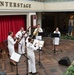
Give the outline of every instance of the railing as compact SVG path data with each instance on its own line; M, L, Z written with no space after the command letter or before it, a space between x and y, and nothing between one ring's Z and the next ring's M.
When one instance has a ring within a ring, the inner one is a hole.
M74 1L74 0L29 0L27 1L32 1L43 2L63 2L70 1Z
M45 0L45 2L65 2L70 1L74 1L74 0Z
M26 1L32 1L43 2L65 2L70 1L74 1L74 0L23 0Z
M27 0L30 1L34 1L41 2L45 2L47 0Z
M31 1L42 2L65 2L70 1L74 1L74 0L22 0L25 1Z

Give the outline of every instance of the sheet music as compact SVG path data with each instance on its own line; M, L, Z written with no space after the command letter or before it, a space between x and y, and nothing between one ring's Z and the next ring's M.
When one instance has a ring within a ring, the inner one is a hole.
M35 39L33 43L33 45L38 44L40 46L38 47L43 47L44 43L44 41L42 41Z
M14 60L15 62L19 62L21 55L15 52L13 52L10 59Z
M44 43L44 41L39 41L39 46L42 47L43 47Z
M34 40L33 45L40 43L39 42L39 40L35 39Z
M38 40L41 40L42 38L42 36L36 36L37 41Z
M36 26L36 19L34 19L33 22L33 26Z

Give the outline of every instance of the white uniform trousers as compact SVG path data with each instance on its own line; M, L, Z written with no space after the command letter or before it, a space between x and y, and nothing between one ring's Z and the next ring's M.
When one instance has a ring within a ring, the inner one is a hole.
M12 47L10 46L8 46L9 54L11 58L12 53L15 52L13 45Z
M35 57L34 53L28 53L28 58L29 58L28 62L29 66L29 72L36 73L36 69L35 62Z
M57 38L54 38L53 41L54 46L55 45L59 45L59 40L61 39Z
M25 52L25 42L23 38L18 44L18 53L20 54L24 54Z

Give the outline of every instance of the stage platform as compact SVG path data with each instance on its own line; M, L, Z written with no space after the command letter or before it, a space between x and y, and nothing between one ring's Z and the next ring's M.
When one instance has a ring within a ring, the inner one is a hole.
M70 58L71 62L74 60L74 41L68 40L60 40L60 44L58 54L54 54L52 51L52 39L48 38L44 38L45 43L43 48L41 49L44 50L40 52L41 56L40 57L41 57L40 62L41 60L41 65L39 65L38 60L39 62L39 51L35 51L36 57L36 65L38 74L35 75L60 75L64 73L65 72L66 72L67 67L62 65L59 65L58 62L61 58L66 57L66 56ZM16 66L14 66L11 64L10 63L8 56L6 55L4 60L2 60L1 56L0 59L0 70L4 71L8 74L6 75L16 75ZM26 58L22 55L19 64L18 62L18 67L19 75L26 75ZM62 52L59 51L62 50ZM29 75L31 75L30 73Z

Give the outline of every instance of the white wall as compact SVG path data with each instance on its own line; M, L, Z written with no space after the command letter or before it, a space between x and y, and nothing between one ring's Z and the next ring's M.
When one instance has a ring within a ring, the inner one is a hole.
M42 22L42 17L41 13L37 13L37 24L40 24L42 27L42 23L41 20Z
M0 5L0 11L3 12L1 11L5 12L3 11L8 12L6 11L10 12L8 11L15 12L13 11L22 12L45 12L58 11L74 11L74 1L62 2L45 2L47 3L33 1L29 1L25 0L27 1L21 0L0 0L0 1L4 1L5 3L5 1L9 2L22 3L27 4L31 4L31 8L27 8L15 7L11 7L1 6L1 2Z
M28 13L27 16L27 29L30 25L31 26L31 15L36 15L36 13ZM29 36L31 33L31 28L29 30Z
M0 2L3 1L6 2L19 3L27 4L31 4L31 8L24 8L18 7L14 7L6 6L8 7L4 6L1 6L1 3L0 4L0 11L5 11L5 12L10 11L14 12L12 11L24 12L29 12L42 11L44 10L44 3L42 2L29 1L27 1L21 0L23 1L19 0L0 0ZM14 5L14 4L13 3L13 5ZM20 10L21 11L19 11L19 10Z
M45 11L74 11L74 1L70 1L66 2L51 2L45 3Z

